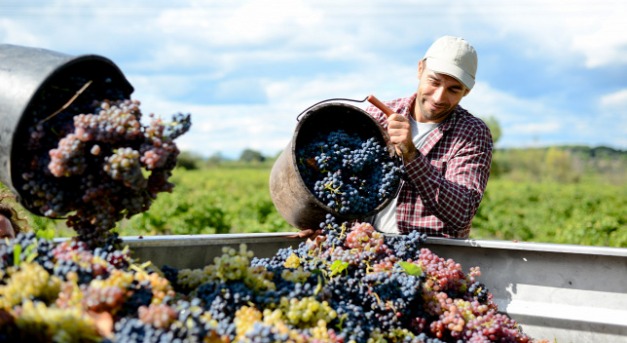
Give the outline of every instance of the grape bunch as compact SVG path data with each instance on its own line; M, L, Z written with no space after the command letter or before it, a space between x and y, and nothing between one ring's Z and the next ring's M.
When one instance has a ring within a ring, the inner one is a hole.
M272 257L258 258L243 244L237 249L224 247L222 253L204 268L194 269L158 268L147 261L134 260L118 235L113 233L102 246L92 249L76 237L57 244L29 233L21 233L14 239L0 245L0 341L59 342L289 342L331 342L335 343L398 342L422 343L465 342L549 342L544 340L534 340L523 333L518 323L499 311L485 285L479 281L480 270L472 267L466 274L458 262L438 256L422 245L426 236L417 233L393 237L383 236L368 223L337 223L333 216L325 221L323 234L296 246L281 249Z
M308 143L297 149L296 156L299 172L305 184L316 198L337 213L344 215L366 215L372 212L382 203L393 195L399 184L404 169L397 159L391 157L386 147L379 142L375 137L365 138L355 133L349 133L341 129L325 133L320 133Z
M143 124L139 101L129 99L112 87L100 92L87 90L66 107L50 116L52 109L49 104L57 93L51 90L42 92L34 101L34 113L29 117L27 142L25 146L25 158L18 162L21 183L17 186L29 209L51 218L66 218L67 226L75 230L78 237L92 248L102 244L120 219L146 211L159 193L171 191L174 185L168 181L175 166L179 152L174 140L189 130L191 123L190 114L175 114L169 122L150 114L147 124ZM69 80L79 84L83 80Z
M534 340L523 333L519 324L498 309L485 285L479 281L480 270L472 267L466 274L459 263L439 256L422 246L425 236L417 233L392 237L384 236L367 223L337 223L333 216L325 221L323 234L296 246L280 249L273 257L257 258L243 243L238 249L223 247L222 254L200 269L178 269L166 266L158 268L147 261L134 260L118 235L112 234L103 246L93 249L76 237L57 244L29 233L21 233L14 239L0 245L0 341L63 342L284 342L348 343L385 342L435 343L448 342L549 342L544 340Z

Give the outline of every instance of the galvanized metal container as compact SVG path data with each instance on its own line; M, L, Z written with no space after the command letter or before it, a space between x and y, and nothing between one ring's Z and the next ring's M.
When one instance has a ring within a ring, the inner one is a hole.
M35 120L42 120L46 118L38 109L42 102L52 108L59 109L76 94L83 84L67 86L72 76L82 76L92 81L90 88L92 94L104 93L105 89L115 87L129 97L134 90L119 68L107 58L96 55L73 56L45 49L0 43L0 181L15 193L24 207L35 214L42 215L30 202L27 195L21 189L21 171L17 162L25 159L26 148L29 141L29 128ZM52 91L60 95L50 99L41 99L42 90ZM58 85L63 81L63 86Z
M290 225L300 229L317 229L320 223L324 222L326 214L332 214L340 221L346 221L358 218L366 218L382 210L396 193L385 199L370 213L346 214L339 213L316 198L306 185L299 171L298 164L304 162L298 160L297 153L298 149L311 142L318 134L341 129L352 134L357 134L366 139L374 136L383 147L388 144L385 131L374 119L363 110L355 106L337 101L324 101L310 107L301 114L292 139L276 160L271 171L269 183L271 198L277 210Z
M429 238L425 246L440 256L453 259L462 265L465 271L477 265L481 270L480 280L487 286L499 308L521 324L524 332L536 339L547 339L551 342L572 343L627 342L627 249L554 244L520 243L505 241L457 240L438 238ZM298 245L302 240L288 237L292 233L274 233L270 234L244 234L132 237L124 237L134 256L144 261L150 261L158 268L166 264L178 268L201 268L212 262L214 257L220 256L223 246L237 247L243 242L259 257L273 256L279 248Z

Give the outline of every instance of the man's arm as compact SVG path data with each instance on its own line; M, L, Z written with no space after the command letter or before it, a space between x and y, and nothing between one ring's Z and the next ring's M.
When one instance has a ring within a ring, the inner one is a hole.
M418 153L415 159L406 163L406 169L409 177L418 192L425 207L445 224L443 233L455 236L468 229L482 199L488 180L492 155L492 139L487 126L482 126L475 133L456 153L452 158L447 161L446 171L443 176L422 154Z

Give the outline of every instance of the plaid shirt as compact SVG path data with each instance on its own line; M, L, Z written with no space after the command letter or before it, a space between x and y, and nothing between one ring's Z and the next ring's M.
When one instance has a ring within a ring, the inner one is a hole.
M456 238L468 238L472 220L482 199L489 178L493 144L491 134L486 124L459 106L457 106L452 114L438 127L430 133L415 160L405 163L408 178L403 183L399 192L396 213L397 224L400 233L406 234L413 230L418 230L429 235ZM415 94L410 97L398 99L384 103L397 113L409 118L416 98ZM387 130L387 120L385 115L373 105L365 110Z

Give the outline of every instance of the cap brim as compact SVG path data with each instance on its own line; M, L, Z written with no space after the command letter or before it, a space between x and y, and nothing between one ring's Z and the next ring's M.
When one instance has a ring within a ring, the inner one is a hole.
M432 57L427 57L427 68L437 73L445 74L450 76L456 79L466 86L468 89L472 89L475 83L475 81L473 77L457 66L447 61L443 61L436 59Z

